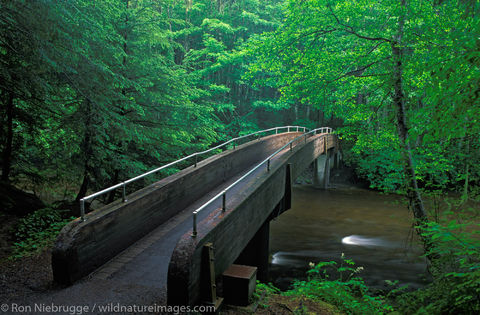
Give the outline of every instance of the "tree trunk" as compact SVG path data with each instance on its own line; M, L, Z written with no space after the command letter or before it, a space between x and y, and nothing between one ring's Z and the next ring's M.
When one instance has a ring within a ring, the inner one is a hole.
M395 59L394 80L394 96L393 100L396 108L397 127L400 144L402 150L407 180L407 193L415 218L423 220L427 218L420 192L419 191L414 168L410 145L408 141L408 129L406 125L405 102L405 98L402 85L402 73L401 48L394 44L393 53Z
M89 176L91 168L89 162L93 153L92 151L91 136L91 117L92 113L91 104L89 100L85 100L86 107L85 112L85 120L84 122L85 126L83 147L84 157L84 169L83 180L81 186L77 195L75 199L77 202L86 195L90 181Z
M126 1L125 19L124 24L125 22L125 27L123 37L123 54L124 52L122 63L125 79L127 76L127 53L128 27L129 21L128 17L129 11L128 13L129 7L129 0ZM126 91L124 87L122 89L122 94L125 98L126 96Z
M398 32L394 41L392 41L392 52L394 63L393 75L394 83L394 90L393 101L396 111L397 128L403 157L403 161L406 178L406 183L407 197L409 200L409 206L413 213L418 224L416 230L424 245L425 250L429 259L435 258L428 253L432 248L433 244L432 240L421 234L429 221L427 216L418 186L411 152L411 148L408 139L408 130L406 122L405 97L403 89L403 54L402 39L404 30L406 5L405 0L401 0L402 6L404 10L399 19L398 26Z
M466 144L465 153L465 179L462 198L463 202L467 202L469 199L469 177L470 169L469 171L470 144L468 137L468 135L466 135L466 141L465 146Z
M14 94L10 92L8 95L6 112L7 120L7 135L6 144L3 153L2 178L1 176L2 181L8 182L9 178L9 174L11 169L11 159L12 155L13 137L13 107Z
M115 196L116 190L112 190L109 195L107 200L107 204L111 203L115 200ZM119 171L117 168L114 173L114 177L112 181L112 186L118 183L119 175Z
M78 202L86 195L89 184L89 174L88 169L87 162L85 162L84 172L83 176L83 180L78 193L75 199L76 202Z

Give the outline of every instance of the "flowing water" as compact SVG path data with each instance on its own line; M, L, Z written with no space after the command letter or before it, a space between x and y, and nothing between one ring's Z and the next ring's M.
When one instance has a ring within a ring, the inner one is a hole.
M412 219L402 198L394 195L387 195L364 189L343 186L328 190L319 190L310 185L293 187L293 207L270 223L270 245L271 263L270 276L273 283L281 289L287 289L294 278L304 278L310 262L331 261L339 261L342 253L364 269L360 274L369 285L379 288L385 287L385 280L399 280L399 284L408 284L411 288L425 285L426 264L424 258L418 258L423 253L412 229Z

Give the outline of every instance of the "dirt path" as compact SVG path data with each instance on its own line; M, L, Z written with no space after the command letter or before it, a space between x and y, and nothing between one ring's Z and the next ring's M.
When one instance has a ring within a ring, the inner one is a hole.
M0 263L10 255L11 251L11 247L13 244L13 229L19 219L17 216L0 213Z
M49 249L40 253L27 257L12 260L4 258L0 263L0 301L9 301L16 298L28 296L35 293L45 291L53 286L53 279L51 267L51 253Z

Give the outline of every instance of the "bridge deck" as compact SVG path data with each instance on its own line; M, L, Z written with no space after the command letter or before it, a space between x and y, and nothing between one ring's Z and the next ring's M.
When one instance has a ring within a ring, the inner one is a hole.
M88 305L92 308L111 303L125 305L160 305L166 303L166 287L168 267L173 250L180 237L192 229L192 212L207 201L232 183L257 164L253 164L242 172L231 178L181 211L167 222L163 224L138 241L87 277L69 287L58 289L54 289L46 293L39 294L36 298L29 297L27 301L18 301L29 304L35 301L39 303L51 303L67 305ZM262 167L249 176L246 180L235 186L229 193L233 195L241 192L246 189L247 184L261 173L267 171ZM221 207L221 197L201 212L198 219L198 223L215 210ZM288 147L271 160L272 168L280 158L289 153Z

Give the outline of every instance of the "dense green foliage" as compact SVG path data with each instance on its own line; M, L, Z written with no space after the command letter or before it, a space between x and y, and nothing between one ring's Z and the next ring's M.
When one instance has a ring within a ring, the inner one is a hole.
M355 263L350 259L345 258L342 254L339 264L334 261L314 263L310 263L310 270L307 271L307 280L296 280L293 284L291 289L285 292L282 292L270 283L268 284L258 283L254 295L254 300L258 301L260 307L269 309L270 305L269 301L273 295L281 295L289 297L297 297L306 298L318 303L327 303L336 308L339 312L347 314L380 314L389 313L394 310L385 297L373 294L359 274L363 269L363 267L355 267Z
M450 189L461 191L466 199L477 196L480 176L479 108L478 97L480 55L478 5L476 1L381 1L345 1L338 3L326 0L292 1L137 1L111 0L98 3L80 0L63 2L39 1L2 1L0 52L2 65L0 90L2 178L35 191L47 186L56 187L55 199L82 197L86 192L110 185L239 133L286 123L298 123L308 126L335 125L345 141L347 159L374 188L402 192L405 175L396 127L393 100L394 76L393 42L398 30L399 17L404 18L402 63L408 135L419 185L429 190Z
M265 36L252 44L251 49L258 58L250 70L251 74L258 77L258 73L269 73L267 78L256 78L260 85L274 82L282 94L281 103L293 103L306 113L318 109L343 120L343 126L338 130L346 143L350 144L348 159L356 167L359 174L369 180L373 187L392 191L403 190L404 172L400 144L398 138L394 101L395 91L395 58L393 54L396 47L400 20L404 19L401 61L405 108L408 131L408 143L412 149L417 179L422 187L429 189L460 189L466 198L478 195L477 183L480 178L479 157L480 142L478 117L480 113L479 98L480 35L479 1L368 1L290 0L288 4L285 21L277 31Z
M475 314L480 312L480 246L478 238L478 224L459 224L452 220L445 227L436 223L431 223L424 233L428 234L435 240L437 245L434 249L434 254L441 258L433 262L430 269L435 280L426 288L396 296L396 302L404 313L429 314ZM473 238L472 234L465 231L474 229L477 238Z
M14 243L13 250L11 257L16 258L32 254L38 252L51 245L62 228L74 218L64 215L68 212L63 211L64 216L61 215L62 211L50 208L44 208L36 211L19 220L15 229L15 237L17 241Z
M79 199L90 191L103 188L206 147L233 134L258 128L255 119L251 119L253 102L272 95L276 91L269 89L255 90L240 78L246 70L247 58L242 47L252 34L274 30L281 17L280 1L189 1L113 0L97 2L77 0L71 1L0 1L0 62L0 112L2 119L0 140L2 179L38 193L50 200ZM111 200L116 196L110 194L106 199Z

